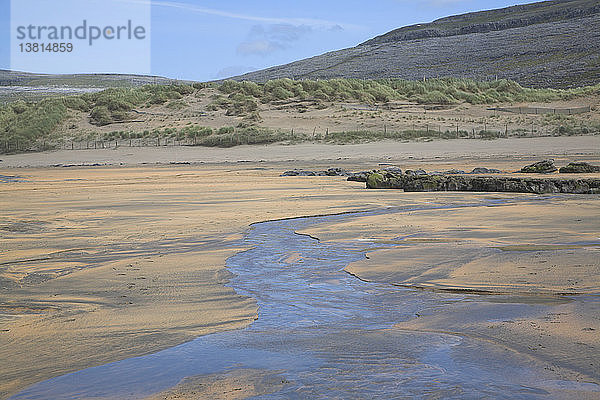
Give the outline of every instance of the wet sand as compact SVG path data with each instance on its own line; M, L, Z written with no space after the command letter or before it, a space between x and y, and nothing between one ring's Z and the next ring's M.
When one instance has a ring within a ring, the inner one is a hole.
M478 166L515 170L533 158L550 155L559 160L598 162L598 137L560 138L538 148L519 140L498 148L498 142L468 141L468 148L437 148L430 143L400 144L392 149L383 144L338 147L311 145L225 149L125 149L90 152L60 152L2 157L0 175L20 176L20 181L0 184L0 201L4 215L0 232L2 247L0 258L0 397L5 397L33 383L73 371L167 348L204 334L247 326L256 318L256 303L225 286L230 276L224 268L226 258L242 249L237 241L252 222L306 215L319 215L413 204L456 204L489 194L406 194L395 191L366 191L363 184L347 182L338 177L284 178L277 176L286 169L297 168L315 169L337 166L353 169L375 168L377 163L395 163L404 168L422 167L429 170ZM362 279L417 286L476 289L556 297L556 293L598 293L598 247L589 243L598 241L598 198L581 196L525 206L490 208L480 215L458 209L362 221L351 226L324 226L309 233L324 240L363 239L388 241L417 232L417 237L404 237L402 260L409 256L418 261L418 274L398 259L398 254L371 252L369 260L348 266L348 270ZM545 350L534 351L552 360L568 359L573 370L598 379L597 365L582 367L588 356L598 356L598 311L568 301L558 316L529 316L519 321L495 323L504 334L491 334L483 312L480 319L465 319L460 306L400 324L398 329L441 330L475 334L528 350L540 336ZM89 163L131 164L85 168L46 168L53 164ZM203 165L139 165L140 162L211 162ZM450 251L461 263L443 259ZM536 269L519 269L524 262ZM504 200L509 195L490 195ZM28 165L41 168L11 168Z
M224 374L204 375L186 378L174 388L165 391L147 398L147 400L186 400L199 399L232 400L245 399L254 396L263 395L273 393L285 386L286 380L274 372L249 369L236 369L228 372Z
M397 286L462 293L481 293L481 303L445 303L434 311L427 311L397 325L397 329L424 332L445 332L491 341L547 361L555 369L569 369L576 380L599 382L600 364L597 359L600 354L600 309L597 302L592 301L600 291L600 199L594 195L567 195L551 196L488 194L402 194L403 199L417 198L439 209L427 210L408 210L396 213L363 217L340 223L321 225L301 232L326 241L346 241L361 240L367 243L380 243L384 248L369 252L363 260L348 265L344 270L360 279L372 282L386 282ZM500 301L508 304L531 303L556 303L551 312L546 310L517 318L500 318L490 311ZM496 205L487 207L462 207L483 198L497 200ZM518 204L510 204L515 197L521 199Z
M230 276L224 268L227 257L242 250L236 242L251 223L299 215L326 214L367 208L382 199L394 200L392 194L376 196L338 178L302 180L278 177L282 167L272 166L265 170L245 165L139 167L19 169L2 171L0 175L20 175L21 181L0 185L0 201L5 216L0 227L2 250L0 257L0 303L2 310L0 331L0 398L36 382L83 368L160 350L211 332L244 327L257 317L254 300L236 295L233 290L223 286Z

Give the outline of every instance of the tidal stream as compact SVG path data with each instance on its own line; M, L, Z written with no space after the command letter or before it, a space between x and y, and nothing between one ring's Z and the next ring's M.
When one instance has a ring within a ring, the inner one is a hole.
M485 302L487 297L472 294L442 293L401 288L385 284L363 282L342 270L347 264L362 259L373 244L362 242L322 243L313 238L294 233L316 223L348 219L354 215L335 216L303 218L260 223L252 226L242 243L254 247L230 258L226 266L235 276L229 284L239 293L256 299L259 306L259 318L246 329L202 336L192 341L148 356L138 357L80 371L38 383L16 395L12 399L54 399L99 398L139 399L174 386L184 377L220 373L239 368L248 368L275 371L285 378L286 384L274 393L255 397L260 399L349 398L401 398L512 399L547 398L550 389L566 388L597 392L597 385L563 381L532 358L491 343L452 334L409 332L394 328L394 324L410 319L423 310L431 312L451 302ZM493 318L504 318L531 313L549 305L512 303L508 301L497 305Z

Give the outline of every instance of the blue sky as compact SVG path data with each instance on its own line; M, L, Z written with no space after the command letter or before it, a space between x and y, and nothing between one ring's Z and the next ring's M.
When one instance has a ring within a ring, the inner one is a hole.
M352 46L401 26L430 21L444 16L527 3L532 1L504 0L380 0L368 2L361 0L330 1L316 0L235 0L229 1L201 0L152 0L151 49L151 74L176 78L198 80L211 80L289 62L334 50ZM10 0L0 0L0 69L10 69ZM136 2L148 0L118 0Z

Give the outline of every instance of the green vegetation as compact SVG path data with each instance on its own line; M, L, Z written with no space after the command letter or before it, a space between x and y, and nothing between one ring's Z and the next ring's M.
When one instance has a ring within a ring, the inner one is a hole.
M431 79L423 81L410 81L395 79L369 80L343 79L320 80L316 81L307 80L295 81L288 79L273 80L263 84L247 82L226 81L217 89L228 97L220 96L213 102L214 108L229 108L233 102L248 101L253 98L263 103L282 101L314 99L325 101L356 101L369 104L383 103L395 100L413 101L422 104L454 104L462 102L474 104L485 104L519 102L545 102L568 99L589 94L600 93L600 85L582 88L565 90L524 88L515 82L506 80L488 81L483 82L466 79L445 78L447 79Z
M79 142L92 142L137 141L131 145L137 145L156 146L179 141L179 144L212 147L231 147L246 144L266 144L287 141L291 142L308 140L307 136L281 132L266 128L250 127L237 128L231 127L223 127L216 130L211 128L197 125L190 125L179 129L171 128L148 130L142 132L122 131L113 131L99 135L85 134L75 139Z
M46 99L35 103L27 103L20 101L1 107L0 108L0 141L14 143L22 147L26 146L41 138L49 137L51 133L68 115L68 108L62 101Z
M90 122L95 125L101 126L130 119L130 113L135 107L167 102L171 99L177 100L188 94L193 93L195 89L191 86L185 85L149 85L138 88L112 88L96 93L71 96L46 98L36 102L27 102L20 100L0 107L0 142L11 143L21 149L25 149L40 141L52 140L54 130L76 111L89 113Z
M464 79L432 79L418 82L392 79L374 80L339 79L311 81L295 81L288 79L279 79L263 83L227 81L220 83L196 83L192 85L149 85L133 88L111 88L100 92L69 96L48 98L36 102L16 101L0 107L0 145L8 143L18 143L18 148L25 150L36 145L38 149L42 143L59 141L56 135L57 128L71 117L86 113L91 124L101 126L131 120L135 110L164 104L166 108L176 110L188 107L186 96L197 96L204 91L212 95L209 110L226 110L226 115L243 117L237 128L227 127L214 131L194 125L166 132L143 134L143 137L176 135L177 140L193 140L195 144L226 146L243 143L253 144L302 139L256 127L261 120L259 112L261 104L279 105L308 100L321 107L327 107L326 102L354 102L374 104L396 101L408 101L423 104L451 104L462 103L483 104L521 102L544 102L569 99L585 95L600 94L600 85L569 90L537 89L524 88L515 82L503 80L487 82L480 82ZM325 140L340 143L368 140L391 139L408 140L425 137L456 137L454 132L438 133L415 131L400 132L354 132L332 133ZM566 117L553 116L547 118L546 123L558 126L556 134L567 135L592 133L600 130L597 126L577 126L573 120ZM479 136L494 138L496 134L485 132ZM82 132L73 132L74 137Z

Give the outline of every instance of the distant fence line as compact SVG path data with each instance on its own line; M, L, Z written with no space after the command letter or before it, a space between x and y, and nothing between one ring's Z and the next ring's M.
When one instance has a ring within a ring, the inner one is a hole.
M374 139L411 140L457 139L489 139L515 137L544 137L560 135L577 134L577 132L559 132L554 125L542 127L533 125L527 128L520 126L516 128L510 127L507 123L501 126L488 124L455 124L451 126L438 124L413 124L411 129L399 130L391 129L384 125L379 128L358 126L352 130L330 132L329 128L322 128L318 127L302 129L295 128L288 131L276 131L274 135L281 134L282 138L275 141L322 141L342 139L345 133L359 132L364 134L364 139L368 139L368 135L372 134ZM0 140L0 153L13 153L30 151L112 149L127 147L158 147L191 146L201 145L200 138L180 138L159 136L161 137L123 138L92 138L85 140L40 141L32 143L19 140ZM245 132L234 135L233 140L227 138L221 144L218 139L210 145L215 147L235 145L252 144Z
M523 114L549 114L570 115L581 114L591 112L591 106L586 106L582 107L562 108L527 107L501 107L491 108L488 110L492 110L505 112Z

